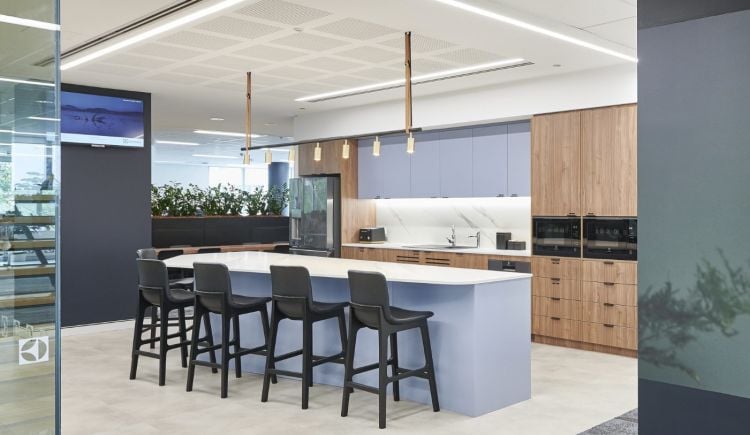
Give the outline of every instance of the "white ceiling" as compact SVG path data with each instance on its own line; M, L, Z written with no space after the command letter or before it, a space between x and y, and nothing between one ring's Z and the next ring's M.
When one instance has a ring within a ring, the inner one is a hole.
M244 115L244 72L253 71L253 132L286 136L292 133L292 119L297 114L357 105L403 97L403 90L394 90L316 103L298 103L294 98L403 77L403 31L413 31L413 70L419 74L516 57L535 63L530 66L415 86L414 97L613 65L625 61L471 14L430 0L247 0L238 6L64 72L63 82L152 92L154 135L185 135L195 128L242 131ZM472 4L635 56L635 0L466 0ZM168 0L61 0L62 51L176 2ZM218 0L205 0L195 7L201 8ZM220 123L208 120L215 115L226 119Z

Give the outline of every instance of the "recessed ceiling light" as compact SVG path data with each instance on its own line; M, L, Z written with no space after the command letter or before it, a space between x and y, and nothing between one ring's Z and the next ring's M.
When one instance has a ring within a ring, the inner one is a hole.
M166 23L144 32L125 39L121 41L95 51L89 54L62 64L60 69L64 71L116 51L182 26L207 16L226 9L245 1L246 0L225 0L220 2L199 10Z
M51 87L55 87L55 83L35 81L15 79L4 77L0 77L0 82L4 82L22 84L36 85L40 86Z
M222 155L202 154L192 154L193 157L211 158L228 159L236 159L239 157L234 156Z
M22 18L14 16L0 15L0 22L42 29L46 30L59 31L61 26L59 24L36 20Z
M521 58L514 58L500 61L435 72L423 75L413 76L411 80L413 84L417 84L421 82L427 82L440 79L444 79L463 76L464 75L482 72L487 72L512 65L525 63L525 60ZM302 97L294 101L317 101L337 97L352 95L403 86L406 79L397 79L394 80L357 87L313 95Z
M637 63L638 59L632 56L573 37L560 33L529 23L484 9L456 0L434 0L434 1L460 9L517 27L550 37L599 52L632 62Z
M200 134L211 135L221 136L238 137L245 137L245 133L235 132L222 131L212 130L194 130L194 133ZM251 138L255 138L264 137L264 135L250 134Z
M191 146L199 146L200 144L196 142L173 141L169 140L156 140L155 143L160 144L178 145Z
M210 120L213 121L223 121L226 119L219 117L211 117Z

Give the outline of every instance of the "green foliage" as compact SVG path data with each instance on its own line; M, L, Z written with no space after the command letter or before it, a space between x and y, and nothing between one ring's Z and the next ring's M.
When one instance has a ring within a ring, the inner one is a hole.
M230 185L226 186L220 185L203 189L193 183L183 187L179 182L171 185L151 186L151 212L153 216L230 216L266 214L280 215L288 203L289 190L285 185L280 188L273 188L266 192L261 188L257 188L251 193Z
M695 286L684 291L677 290L669 281L657 290L650 288L639 299L639 321L640 325L639 350L639 358L657 366L676 368L689 376L700 385L700 374L695 370L680 360L678 352L697 339L697 334L718 332L726 337L731 337L739 333L734 327L735 319L741 315L750 314L750 277L741 267L733 268L721 250L718 250L723 264L719 268L704 260L697 265Z

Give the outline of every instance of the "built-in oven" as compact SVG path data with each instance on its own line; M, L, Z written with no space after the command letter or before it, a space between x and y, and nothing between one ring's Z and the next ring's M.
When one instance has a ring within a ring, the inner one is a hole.
M632 217L585 217L583 221L584 230L583 241L583 257L587 258L629 260L637 260L637 219Z
M532 221L532 255L543 255L569 257L579 257L581 244L580 217L535 217Z

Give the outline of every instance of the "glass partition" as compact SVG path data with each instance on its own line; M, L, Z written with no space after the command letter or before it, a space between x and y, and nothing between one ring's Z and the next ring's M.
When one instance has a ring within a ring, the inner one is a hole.
M58 381L59 353L56 258L57 236L57 213L59 182L59 138L58 69L59 53L58 2L54 0L25 0L21 1L0 1L0 434L51 434L59 431Z

